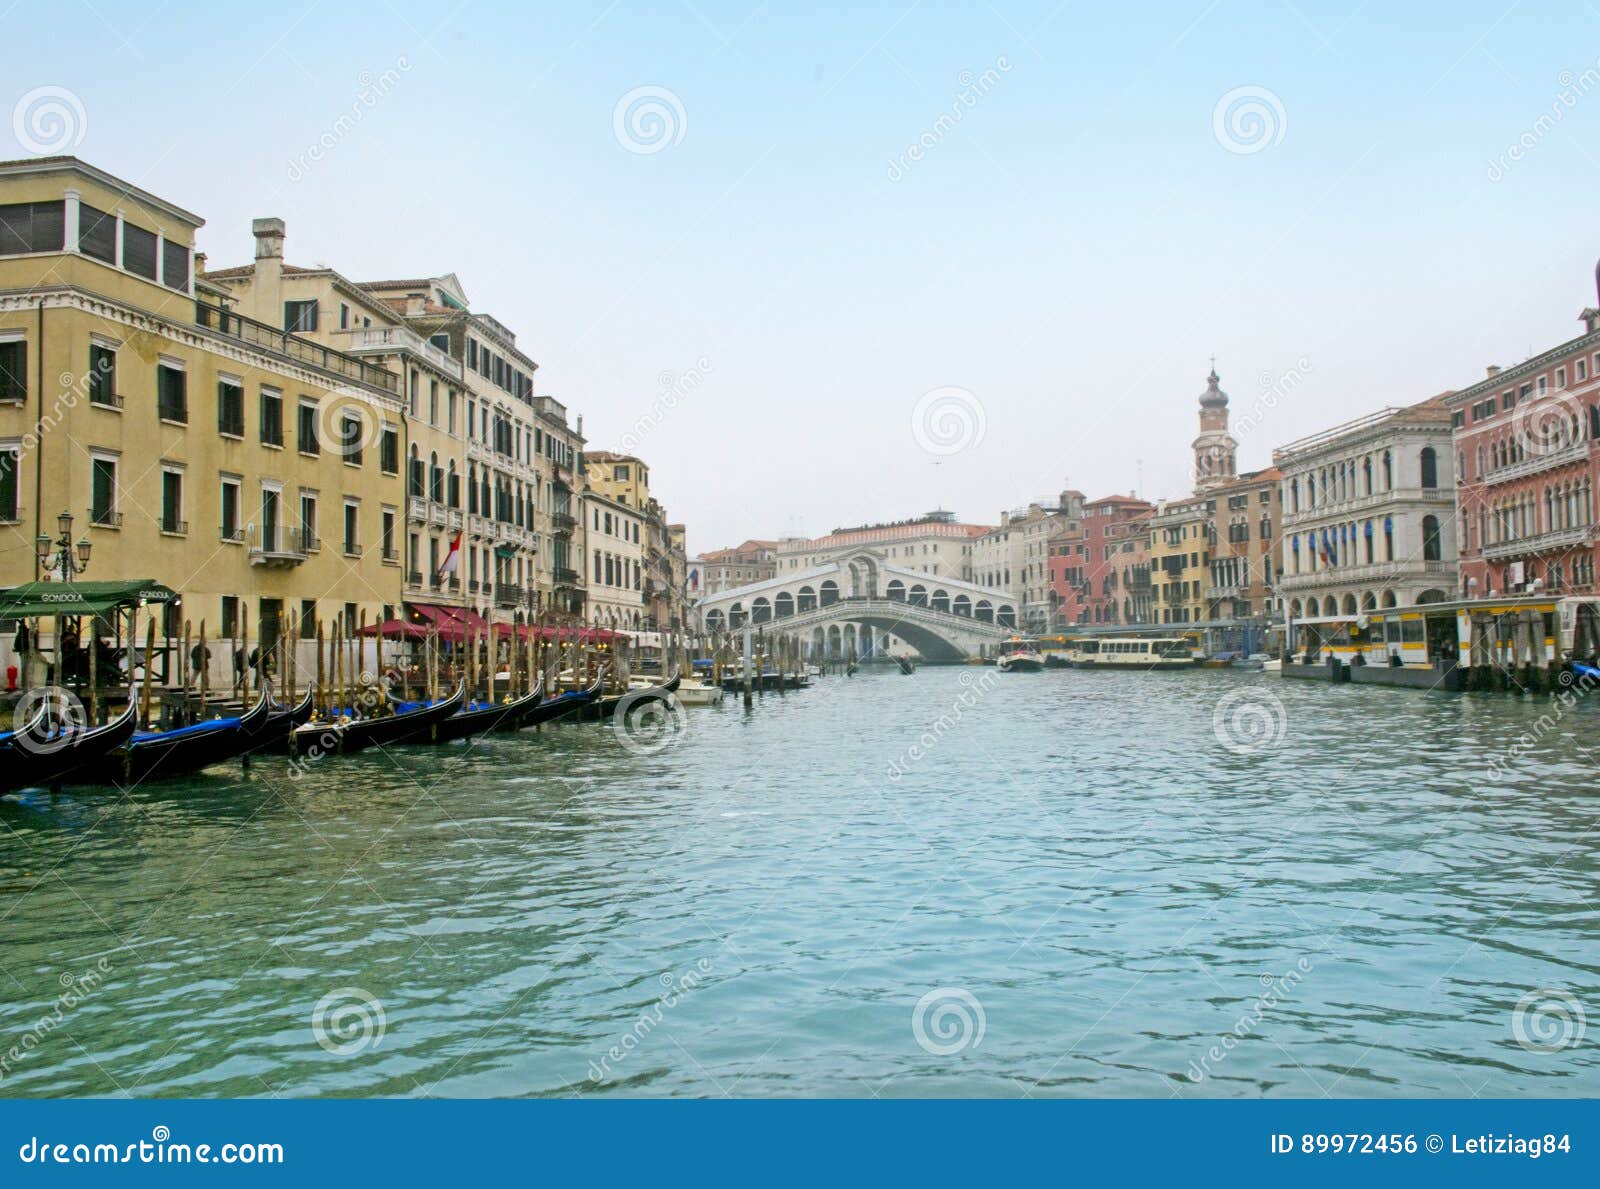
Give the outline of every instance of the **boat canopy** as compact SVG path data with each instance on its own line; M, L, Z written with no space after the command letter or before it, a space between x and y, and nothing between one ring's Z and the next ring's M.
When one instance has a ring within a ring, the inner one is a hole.
M0 591L0 621L60 615L103 615L121 607L150 603L170 603L178 598L178 593L151 578L111 581L36 581Z

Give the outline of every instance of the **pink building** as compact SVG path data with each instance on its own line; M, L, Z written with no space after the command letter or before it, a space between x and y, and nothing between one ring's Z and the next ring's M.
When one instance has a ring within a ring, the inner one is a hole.
M1600 476L1600 309L1583 310L1584 334L1510 368L1489 367L1486 379L1449 397L1457 464L1461 597L1480 597L1532 590L1572 593L1596 593L1595 485Z
M1053 607L1052 626L1058 628L1082 624L1129 624L1149 621L1150 591L1147 546L1151 504L1132 496L1110 496L1084 503L1080 525L1058 535L1050 540L1048 563Z

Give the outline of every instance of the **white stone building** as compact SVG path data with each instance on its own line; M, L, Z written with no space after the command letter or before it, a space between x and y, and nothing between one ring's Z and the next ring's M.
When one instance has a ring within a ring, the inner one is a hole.
M1279 601L1290 620L1449 599L1458 586L1454 459L1451 442L1451 417L1442 395L1409 407L1386 409L1276 449L1273 462L1283 473L1281 492L1282 521Z

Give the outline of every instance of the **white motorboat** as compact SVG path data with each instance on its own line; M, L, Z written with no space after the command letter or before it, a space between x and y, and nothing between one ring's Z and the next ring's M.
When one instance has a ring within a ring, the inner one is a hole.
M998 670L1002 672L1040 672L1045 668L1043 658L1033 646L1019 637L1014 637L1004 645L995 663Z

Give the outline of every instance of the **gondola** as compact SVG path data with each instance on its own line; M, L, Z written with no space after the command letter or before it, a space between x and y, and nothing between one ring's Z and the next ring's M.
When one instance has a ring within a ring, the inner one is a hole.
M19 728L0 732L0 756L6 754L12 746L29 737L40 737L44 726L44 721L50 710L51 702L49 698L43 698L38 701L29 720Z
M907 675L912 675L915 671L915 661L908 655L902 655L896 654L894 658L902 674Z
M309 723L291 732L291 751L296 754L358 751L369 747L412 742L432 742L439 724L457 712L465 698L465 685L463 681L450 696L433 703L420 705L388 716L324 723Z
M309 686L300 701L292 707L275 706L257 733L258 742L249 749L251 754L282 753L288 751L291 732L310 721L313 709L313 691Z
M675 672L672 678L660 684L600 698L578 714L577 718L582 721L604 721L612 717L620 706L626 703L630 707L655 701L668 700L676 691L681 681L681 675Z
M96 765L131 738L137 725L137 704L131 701L120 716L101 727L72 729L55 736L41 736L34 732L27 741L15 735L6 742L6 753L0 760L0 794L35 787L52 787L64 783L82 769ZM36 717L29 728L40 725Z
M512 701L503 703L488 703L480 707L463 709L438 724L433 736L433 742L442 743L465 739L499 729L500 724L515 721L540 703L543 697L543 678L541 677L530 692Z
M588 689L567 692L537 704L519 715L515 721L504 721L493 729L499 731L512 731L556 720L589 705L599 698L604 679L603 671Z
M262 697L241 716L213 719L166 731L137 732L122 746L110 752L93 765L79 769L72 782L130 786L152 778L163 779L190 774L210 766L245 755L259 739L272 712L272 703Z

